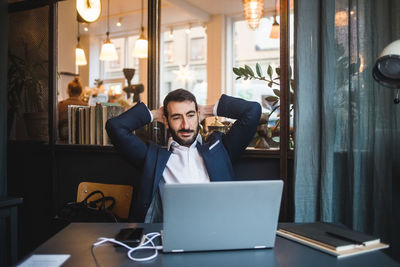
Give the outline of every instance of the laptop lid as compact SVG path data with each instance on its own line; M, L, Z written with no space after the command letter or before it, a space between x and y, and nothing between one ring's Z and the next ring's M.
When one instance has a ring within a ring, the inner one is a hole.
M172 252L239 249L264 248L274 246L280 207L283 183L280 179L272 181L249 181L227 182L217 182L198 184L165 184L163 198L163 218L164 216L162 239L164 252Z

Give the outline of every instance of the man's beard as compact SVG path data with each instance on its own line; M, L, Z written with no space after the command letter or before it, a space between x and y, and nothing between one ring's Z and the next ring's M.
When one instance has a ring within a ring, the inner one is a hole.
M199 132L200 127L199 124L197 125L196 130L191 130L193 129L187 130L183 129L176 131L173 130L169 124L169 121L168 123L169 127L168 131L169 131L173 139L181 145L184 146L189 146L193 144L196 139ZM178 135L179 132L184 133L195 133L191 139L186 141L181 139Z

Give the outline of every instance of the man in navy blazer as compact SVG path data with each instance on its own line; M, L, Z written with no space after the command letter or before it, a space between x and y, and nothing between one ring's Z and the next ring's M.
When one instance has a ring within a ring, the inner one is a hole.
M144 103L139 103L119 116L108 120L106 124L106 130L117 150L124 155L137 167L142 171L141 179L135 191L132 212L132 220L140 222L157 222L162 221L160 203L160 197L164 183L194 183L216 181L229 181L234 180L234 174L232 164L237 160L253 138L261 115L261 108L258 102L252 102L226 95L222 95L215 105L198 105L193 94L183 89L178 89L169 93L164 100L164 106L158 109L150 111ZM153 121L163 122L171 136L167 148L159 146L151 142L145 143L131 132L140 128ZM217 115L237 120L226 134L216 131L207 138L207 142L203 142L199 133L200 122L207 117Z

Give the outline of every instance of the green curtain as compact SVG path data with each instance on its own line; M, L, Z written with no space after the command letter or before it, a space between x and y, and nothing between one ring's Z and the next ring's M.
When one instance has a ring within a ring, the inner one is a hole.
M296 48L295 71L296 95L295 111L296 139L295 156L295 221L304 222L317 220L342 223L354 229L380 236L385 241L391 244L392 254L400 260L399 232L400 218L400 105L394 105L395 91L378 85L372 77L372 67L381 50L392 41L400 39L400 1L394 0L298 0L295 9L295 44Z

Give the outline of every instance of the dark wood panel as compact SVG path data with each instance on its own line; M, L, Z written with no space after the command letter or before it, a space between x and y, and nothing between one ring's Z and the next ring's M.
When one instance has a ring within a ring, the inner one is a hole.
M289 50L290 46L289 39L289 16L290 12L289 7L288 0L282 0L280 3L280 177L285 183L283 194L283 208L287 208L287 203L286 203L288 191L288 162L289 140L289 75L290 59ZM283 214L286 214L287 210L283 210ZM286 222L289 218L284 218Z
M21 257L46 240L54 233L52 222L52 186L51 165L49 164L51 161L49 150L39 144L26 146L23 144L18 145L12 144L8 144L8 162L7 166L8 184L8 192L10 196L21 197L25 200L18 208L18 256Z

